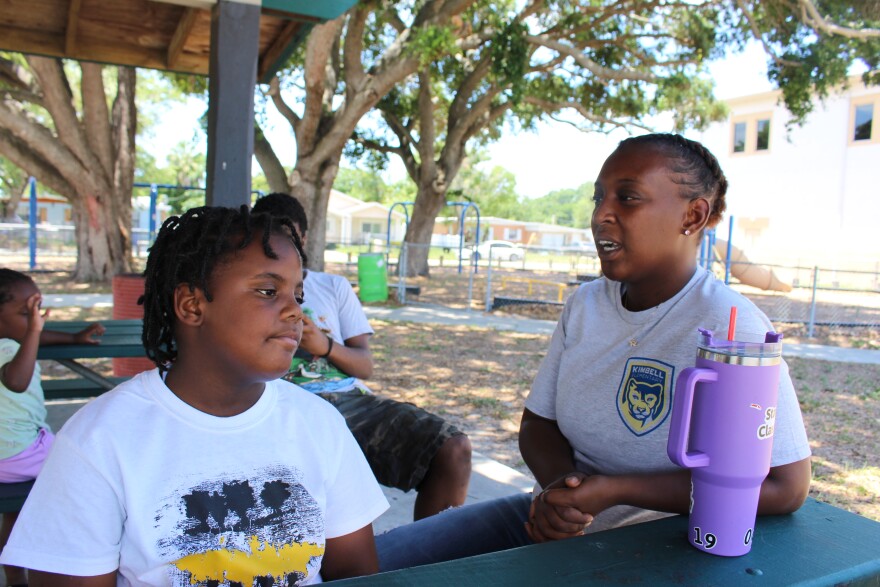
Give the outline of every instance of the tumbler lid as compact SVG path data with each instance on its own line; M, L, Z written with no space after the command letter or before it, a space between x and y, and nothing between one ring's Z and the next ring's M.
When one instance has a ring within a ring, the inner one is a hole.
M713 331L707 329L699 328L698 356L705 359L725 363L752 366L775 365L780 363L782 351L782 334L770 331L765 334L763 342L741 341L731 341L715 339Z

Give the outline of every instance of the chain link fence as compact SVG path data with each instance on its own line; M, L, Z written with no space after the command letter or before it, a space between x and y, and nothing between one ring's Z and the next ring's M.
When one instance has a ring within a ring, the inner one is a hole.
M521 246L522 254L476 255L473 247L465 249L459 257L459 250L424 245L392 244L389 251L384 242L377 241L356 248L340 246L327 252L328 270L347 273L353 283L357 282L357 253L362 252L386 253L390 296L398 303L431 303L482 311L503 311L556 320L566 299L580 284L599 277L601 268L597 257L590 253ZM855 331L880 331L880 267L863 270L735 263L728 267L716 262L711 268L721 280L727 274L730 285L762 309L774 323L798 327L807 337L813 337L818 329L846 334ZM417 250L426 258L429 276L409 277L399 270ZM750 276L749 282L756 282L755 274L769 275L771 271L777 282L791 287L790 291L769 291L739 280L735 275Z
M488 312L505 311L554 320L568 296L581 284L600 276L600 264L594 252L579 250L563 250L524 246L503 249L467 247L461 249L438 246L392 243L389 248L383 238L360 243L328 243L325 252L326 271L343 274L356 286L358 281L357 260L360 253L381 253L385 255L390 303L428 303ZM728 274L730 284L762 309L774 323L801 327L805 336L812 337L818 329L847 333L861 330L880 331L880 265L860 270L802 266L764 265L757 263L733 263L728 267L716 262L711 267L722 280ZM76 250L72 226L38 225L36 258L75 256ZM0 251L4 256L4 265L11 265L9 259L28 259L28 226L23 224L0 224ZM745 275L752 269L757 272L772 272L780 283L792 286L789 292L763 290L739 280L736 275ZM133 230L133 255L144 256L149 236L144 230ZM420 275L413 277L397 269L421 260Z

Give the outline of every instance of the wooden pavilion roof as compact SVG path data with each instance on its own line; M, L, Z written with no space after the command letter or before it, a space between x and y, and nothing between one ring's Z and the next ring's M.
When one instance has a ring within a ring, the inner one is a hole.
M211 9L218 0L1 0L0 5L0 49L80 60L207 75L209 68L211 25ZM275 72L313 25L338 16L357 1L353 0L238 0L251 4L261 4L258 80L265 80Z

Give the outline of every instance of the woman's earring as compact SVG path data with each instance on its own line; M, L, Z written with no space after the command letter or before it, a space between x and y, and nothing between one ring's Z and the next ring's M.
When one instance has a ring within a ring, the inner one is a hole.
M685 229L684 234L685 236L689 236L691 233L690 229Z

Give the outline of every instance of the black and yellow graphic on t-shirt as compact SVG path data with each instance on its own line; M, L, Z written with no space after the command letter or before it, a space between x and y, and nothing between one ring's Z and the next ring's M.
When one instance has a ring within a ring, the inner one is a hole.
M160 507L156 517L157 523L169 516L177 517L175 534L162 540L159 545L160 551L174 559L168 570L171 584L177 587L232 587L257 585L294 586L309 575L309 566L316 573L324 550L324 521L322 512L316 501L298 481L299 475L285 468L277 468L250 475L248 479L219 479L201 482L198 486L183 491Z

